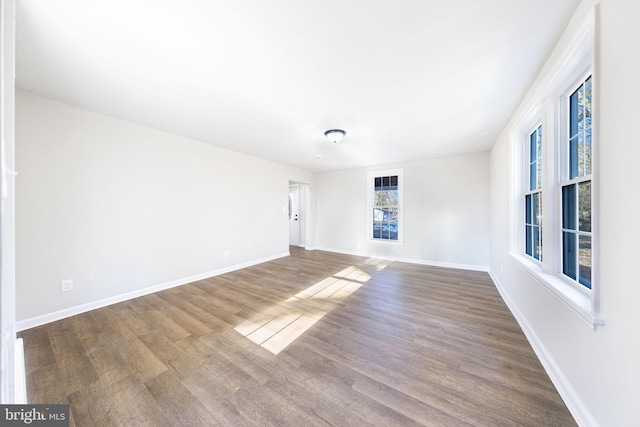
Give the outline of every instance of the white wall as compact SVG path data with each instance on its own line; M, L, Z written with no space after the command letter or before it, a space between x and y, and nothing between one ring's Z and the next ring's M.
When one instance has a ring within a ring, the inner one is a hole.
M21 327L27 327L147 291L288 254L288 224L286 211L289 180L311 182L312 174L303 171L101 115L18 90L16 108L17 124L17 318ZM74 291L60 293L62 279L74 279Z
M489 153L485 152L368 168L316 174L315 191L317 207L317 246L323 249L438 265L478 269L487 269L489 261ZM386 169L404 168L404 242L400 245L372 241L368 239L367 171Z
M635 131L640 118L640 2L633 0L603 0L599 6L596 34L597 115L593 125L599 127L596 176L599 199L597 207L599 232L599 282L601 287L600 314L606 324L595 331L521 268L509 253L509 213L512 201L510 187L511 151L509 136L514 124L523 113L522 106L493 148L491 154L491 272L505 298L517 317L574 415L581 425L617 426L638 426L640 421L640 290L637 265L640 258L640 233L637 161L640 157L640 142ZM595 1L585 0L580 6L551 58L550 63L559 61L557 54L565 48ZM528 103L545 74L545 68L522 105Z

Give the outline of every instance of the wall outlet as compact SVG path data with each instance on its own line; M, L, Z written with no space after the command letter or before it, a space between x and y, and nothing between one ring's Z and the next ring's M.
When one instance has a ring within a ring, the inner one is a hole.
M68 292L73 290L73 280L62 280L60 286L60 292Z
M227 259L228 258L230 254L229 250L225 250L224 255Z

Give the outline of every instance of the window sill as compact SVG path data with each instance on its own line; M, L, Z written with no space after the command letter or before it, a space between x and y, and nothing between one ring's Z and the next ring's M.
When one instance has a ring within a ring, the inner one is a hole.
M400 240L391 240L377 239L369 238L369 241L374 243L378 243L396 245L402 245L404 241Z
M543 272L541 266L537 263L520 254L512 254L513 258L517 261L519 267L542 285L574 313L593 328L594 331L599 326L604 325L604 320L598 317L592 309L591 295L580 290L571 284L556 275Z

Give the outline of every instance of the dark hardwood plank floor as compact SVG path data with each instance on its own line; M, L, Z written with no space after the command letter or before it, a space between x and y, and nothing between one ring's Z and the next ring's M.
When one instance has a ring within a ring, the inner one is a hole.
M74 426L469 426L572 426L576 425L523 334L486 273L446 269L292 248L292 256L106 307L19 333L25 344L28 398L31 403L69 403Z

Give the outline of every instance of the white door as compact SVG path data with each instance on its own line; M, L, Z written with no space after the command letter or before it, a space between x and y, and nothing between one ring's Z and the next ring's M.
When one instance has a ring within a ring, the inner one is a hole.
M289 245L295 246L299 246L299 239L300 235L299 224L300 224L299 217L300 211L299 213L300 190L298 184L293 184L289 186L289 206L288 210L289 214Z

